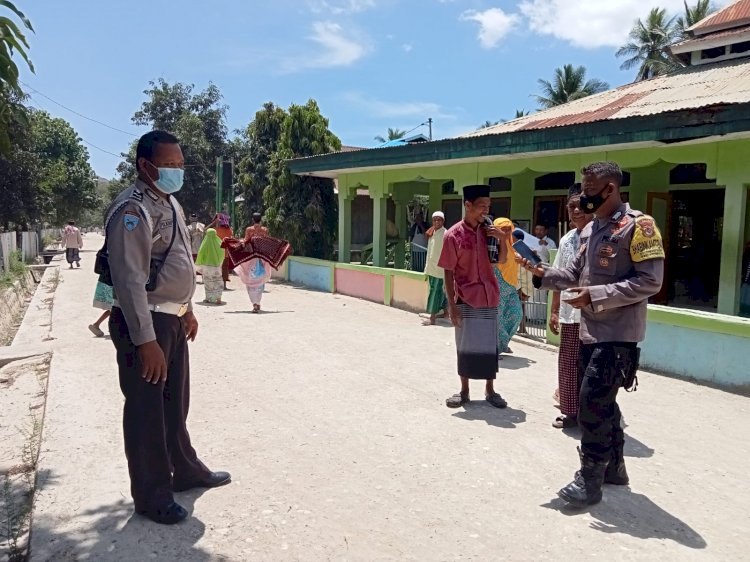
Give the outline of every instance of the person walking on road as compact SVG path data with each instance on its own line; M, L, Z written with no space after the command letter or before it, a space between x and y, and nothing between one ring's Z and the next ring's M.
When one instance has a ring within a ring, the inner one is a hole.
M230 226L230 217L223 213L218 213L208 228L214 228L222 243L225 239L233 237L233 232ZM227 286L229 279L230 272L233 268L231 260L229 256L228 250L225 250L225 257L222 266L222 279L223 277L224 290L229 290Z
M234 269L245 286L252 305L252 312L256 314L260 312L263 293L266 283L271 279L272 269L269 263L259 257L256 257L240 264ZM262 224L262 215L259 213L254 213L252 217L253 221L252 225L246 228L243 246L251 243L253 239L261 238L265 238L269 237L268 228Z
M153 131L141 136L136 149L137 181L117 197L108 210L105 227L108 262L114 294L113 308L109 321L110 334L117 352L120 387L125 397L123 420L124 441L135 511L158 523L173 524L187 518L188 512L174 500L174 493L198 487L211 488L229 483L231 478L228 472L212 472L198 459L186 427L189 404L190 372L188 341L194 341L198 333L198 322L193 312L192 300L196 281L190 241L182 209L173 196L183 186L184 160L177 137L162 131Z
M206 227L203 223L199 222L197 214L193 213L190 216L190 221L187 227L190 236L191 250L194 262L197 257L204 237L206 232Z
M113 292L112 287L98 280L95 292L93 306L104 311L94 323L88 326L88 329L97 337L104 337L104 333L101 329L101 324L110 317L113 300Z
M581 382L581 375L579 367L580 345L580 330L581 312L566 301L576 296L569 291L552 291L552 308L549 324L550 330L556 335L560 335L560 345L558 355L558 391L557 395L561 413L554 421L552 426L559 429L578 426L579 397ZM568 214L573 227L560 241L559 249L552 266L559 269L565 269L571 265L581 248L581 231L594 217L590 214L585 214L580 207L580 183L571 187L567 207Z
M69 268L72 269L75 262L77 268L80 268L80 251L83 247L83 241L80 229L75 226L75 221L70 220L62 232L62 244L66 251L66 260L69 264Z
M195 262L197 266L202 268L202 272L205 294L204 303L220 305L223 303L221 299L223 291L222 266L225 257L225 253L221 246L222 241L217 234L215 228L208 228L206 231L197 255Z
M624 433L621 427L621 412L616 400L619 387L633 388L639 357L638 345L645 337L648 298L658 293L663 281L665 254L660 233L653 218L631 208L621 200L620 191L623 175L618 165L611 162L598 162L583 168L581 209L596 216L581 232L581 248L572 263L565 269L536 266L524 259L524 267L533 272L535 286L558 290L570 290L575 296L565 301L582 312L580 325L582 381L578 421L582 434L579 452L581 466L573 481L558 492L559 496L574 506L592 505L602 500L602 483L626 485L629 481L624 461Z
M488 237L494 238L499 242L498 263L504 263L508 256L508 247L505 233L493 225L486 222L490 209L490 185L471 185L463 188L465 218L449 229L445 235L443 248L438 265L445 270L445 280L450 318L455 328L455 338L457 350L457 369L461 384L461 391L446 400L446 405L451 408L457 408L469 402L469 379L486 380L485 392L486 400L495 407L506 408L507 402L493 389L498 370L498 319L497 312L500 296L488 249Z
M426 262L424 272L427 277L429 291L426 310L430 317L424 321L423 325L434 325L439 312L447 312L447 297L444 282L444 271L438 264L441 254L446 230L444 226L445 218L444 213L440 211L435 211L432 216L432 227L425 232L428 237Z

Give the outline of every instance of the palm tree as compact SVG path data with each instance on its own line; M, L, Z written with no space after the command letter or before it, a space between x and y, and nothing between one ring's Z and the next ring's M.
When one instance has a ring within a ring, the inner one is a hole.
M405 137L406 132L399 129L388 128L387 135L387 139L379 135L374 137L375 140L381 143L384 143L388 141L395 140Z
M25 50L30 48L26 38L16 23L8 17L0 14L0 154L7 153L10 149L10 141L8 130L14 119L23 117L25 113L18 111L19 105L6 100L18 99L24 97L18 79L19 71L11 56L16 52L25 62L33 73L34 69ZM33 28L27 17L8 0L0 0L0 8L6 8L22 22L22 26L33 32Z
M549 108L560 105L607 90L609 86L606 82L596 79L586 80L586 68L582 66L574 67L571 63L555 70L555 75L552 82L542 79L538 80L543 95L533 96L543 108Z
M502 121L497 121L493 122L488 120L486 120L483 124L479 126L479 129L482 129L491 127L500 123Z
M617 57L628 57L622 64L620 68L627 71L638 66L636 81L640 81L668 73L682 66L680 62L672 56L669 46L674 43L678 36L678 32L674 24L675 18L668 18L665 9L653 8L648 15L645 21L638 19L629 34L630 41L616 52Z
M675 28L679 38L683 40L689 38L691 34L686 30L718 10L710 0L699 0L695 6L689 7L686 0L684 2L684 15L679 16L676 20L675 24Z

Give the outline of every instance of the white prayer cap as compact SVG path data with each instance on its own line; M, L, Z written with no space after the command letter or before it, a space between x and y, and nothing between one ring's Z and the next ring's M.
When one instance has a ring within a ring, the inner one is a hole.
M432 214L432 218L440 218L444 220L445 219L445 215L444 214L442 211L436 211Z

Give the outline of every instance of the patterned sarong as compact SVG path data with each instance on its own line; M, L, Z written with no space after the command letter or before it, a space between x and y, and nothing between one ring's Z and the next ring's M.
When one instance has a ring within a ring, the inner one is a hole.
M457 350L457 364L459 376L475 379L495 379L498 371L498 323L497 308L493 307L483 308L474 308L464 303L459 303L458 307L462 316L461 326L455 328L455 338Z
M579 397L582 377L579 366L579 360L581 345L579 336L580 324L576 323L572 324L560 323L560 344L558 360L558 376L560 409L561 413L570 416L577 416L579 409Z

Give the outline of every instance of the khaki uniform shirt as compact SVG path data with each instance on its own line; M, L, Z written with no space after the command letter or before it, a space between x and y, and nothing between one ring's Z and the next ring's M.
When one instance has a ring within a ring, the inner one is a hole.
M611 342L641 342L645 337L648 298L658 293L662 285L665 256L660 233L652 218L623 204L612 217L595 219L581 231L581 247L576 257L567 268L547 268L543 279L535 278L535 283L549 289L562 290L574 287L589 287L592 304L582 310L580 337L583 344Z
M447 231L445 227L443 227L435 231L428 241L426 263L424 273L435 278L444 279L444 270L437 265L442 252L444 236Z
M195 270L192 258L190 240L183 211L178 202L171 196L167 199L160 197L141 180L137 180L135 184L121 193L108 209L105 225L109 261L115 298L123 312L131 339L136 346L156 339L149 305L169 303L188 304L188 310L192 310L192 298L195 291ZM145 288L149 275L151 258L165 260L158 277L156 290L148 293ZM173 234L173 216L176 220L175 240L168 254L167 250Z

